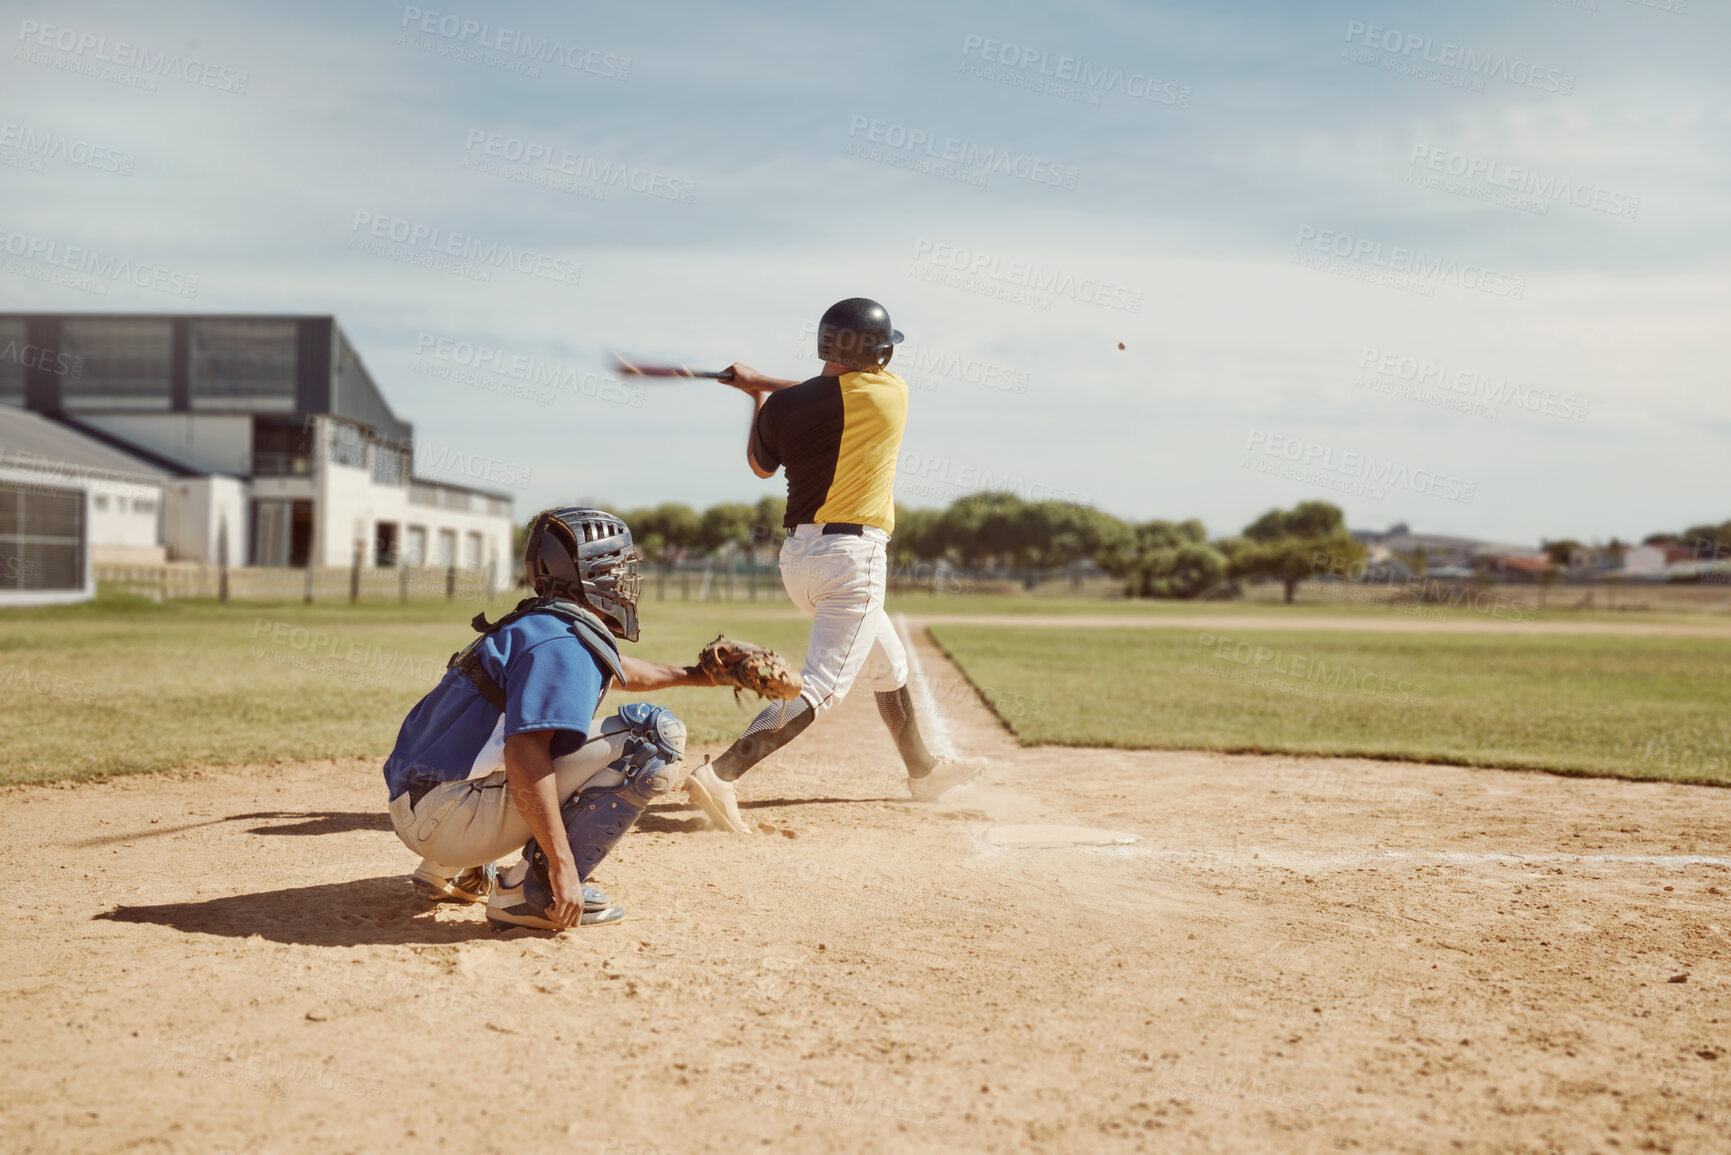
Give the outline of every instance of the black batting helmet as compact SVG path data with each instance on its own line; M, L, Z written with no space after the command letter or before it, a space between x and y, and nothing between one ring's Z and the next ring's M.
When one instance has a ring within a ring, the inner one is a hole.
M543 511L531 521L525 554L525 576L537 594L574 600L599 617L616 637L635 642L639 635L636 609L641 586L638 557L630 529L619 517L601 510L579 507L564 507Z
M890 362L894 345L903 340L903 334L892 326L886 309L876 301L865 298L850 298L832 305L820 319L818 334L818 354L822 358L859 371L884 367Z

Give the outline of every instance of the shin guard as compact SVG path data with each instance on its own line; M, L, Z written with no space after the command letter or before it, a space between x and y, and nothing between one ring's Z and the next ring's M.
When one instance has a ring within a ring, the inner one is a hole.
M616 772L604 778L616 784L581 791L566 803L560 814L580 877L585 881L651 801L674 788L674 767L684 755L685 726L667 709L636 702L620 709L615 716L604 721L600 729L603 736L629 731L620 754L606 769ZM524 884L525 899L542 909L552 901L547 855L532 837L523 850L531 868Z

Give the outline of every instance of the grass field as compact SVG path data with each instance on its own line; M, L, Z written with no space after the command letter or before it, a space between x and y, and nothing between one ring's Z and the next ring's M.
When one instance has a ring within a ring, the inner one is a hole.
M1129 613L1172 617L1172 626L1132 630L935 625L934 633L1024 743L1344 754L1719 783L1731 782L1731 642L1716 639L1534 636L1515 626L1493 635L1256 632L1255 622L1294 612L1387 616L1388 611L1362 607L1296 607L951 596L903 598L890 606L914 613ZM152 771L195 764L386 754L405 712L437 680L449 655L469 638L473 602L219 603L106 596L81 607L8 612L0 622L0 784ZM791 607L771 602L650 602L645 603L641 656L683 663L720 628L776 647L798 662L807 624ZM655 695L685 718L696 742L735 736L754 709L723 692L684 690ZM1237 656L1202 654L1185 618L1202 609L1244 618ZM495 617L513 603L503 598L487 609Z
M963 592L931 594L912 592L891 596L889 609L914 615L1105 616L1183 620L1224 615L1277 619L1363 617L1373 620L1490 623L1518 630L1524 622L1633 622L1723 628L1731 623L1731 592L1724 587L1687 587L1642 593L1652 608L1641 610L1607 608L1602 596L1594 609L1574 609L1577 591L1552 592L1543 608L1537 606L1538 591L1533 586L1499 586L1487 591L1467 595L1457 604L1383 604L1386 592L1374 587L1310 583L1301 587L1296 604L1284 605L1275 586L1253 587L1246 598L1229 601L1190 601ZM1634 596L1625 592L1621 604L1636 605Z
M515 603L503 598L492 606L438 601L342 604L173 602L106 596L84 606L8 612L0 619L0 784L154 771L195 764L387 754L405 713L438 679L450 654L474 636L467 621L481 607L495 618ZM749 603L710 604L645 602L643 638L631 653L684 664L721 628L780 649L796 662L803 651L807 624L792 607ZM732 738L753 715L753 705L722 691L682 690L655 695L685 719L696 742ZM610 694L608 709L633 699Z
M1718 639L1410 634L1257 632L1253 615L1225 648L1197 629L1074 629L935 624L931 635L960 666L1023 743L1347 755L1731 785L1731 642Z

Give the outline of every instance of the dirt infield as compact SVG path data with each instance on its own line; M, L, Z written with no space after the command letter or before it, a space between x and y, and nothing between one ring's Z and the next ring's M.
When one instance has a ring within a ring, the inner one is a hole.
M956 742L994 760L986 779L938 807L909 802L868 695L859 694L742 785L758 839L711 834L683 804L653 808L598 878L632 913L624 924L563 934L491 933L476 908L421 907L404 877L413 862L388 829L375 765L357 760L223 769L0 793L9 932L0 939L0 1052L10 1083L0 1102L0 1150L24 1152L555 1152L1200 1151L1724 1151L1731 1137L1731 791L1365 761L1019 747L975 704L946 702ZM1134 844L1068 847L1044 823L1134 834Z

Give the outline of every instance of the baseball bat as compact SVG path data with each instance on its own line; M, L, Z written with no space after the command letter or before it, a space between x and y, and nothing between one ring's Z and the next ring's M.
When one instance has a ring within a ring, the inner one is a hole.
M616 370L625 375L665 378L715 379L724 382L732 381L731 370L695 370L681 364L662 362L635 361L615 353Z

